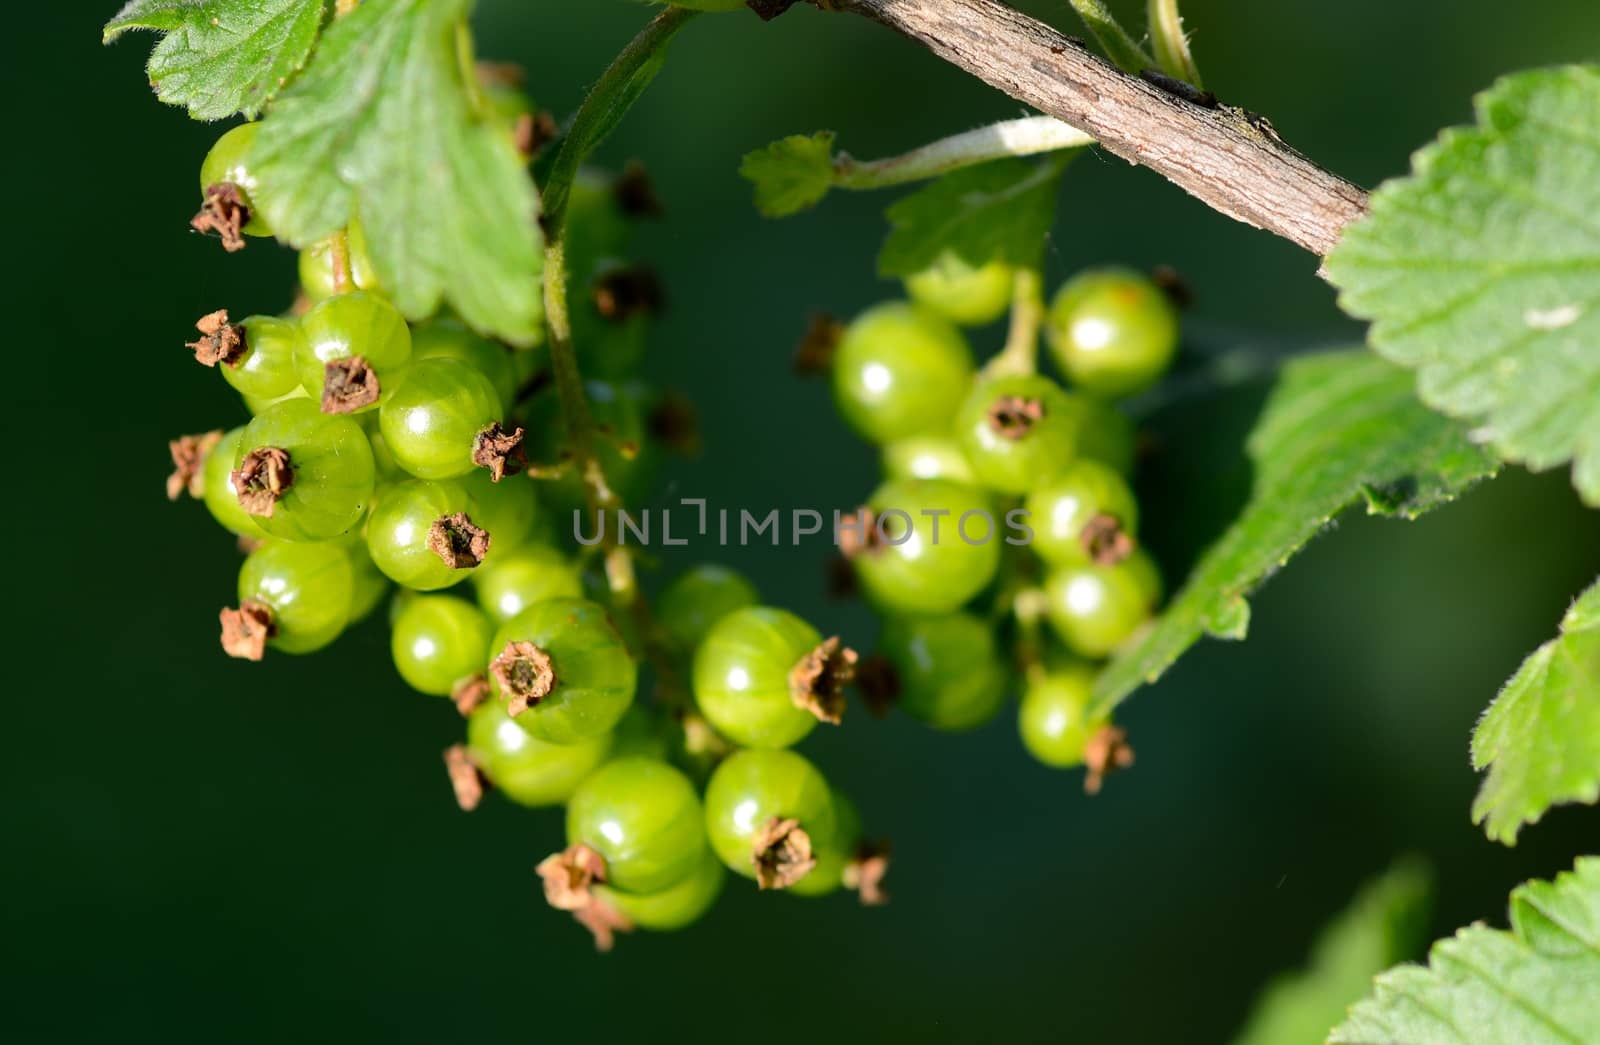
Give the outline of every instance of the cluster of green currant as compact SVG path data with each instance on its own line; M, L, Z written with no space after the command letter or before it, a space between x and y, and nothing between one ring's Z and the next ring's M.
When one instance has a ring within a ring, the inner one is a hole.
M949 253L905 283L910 300L879 304L842 327L824 320L815 326L802 351L815 361L820 344L830 367L836 405L851 428L881 448L885 479L840 541L858 587L887 617L876 655L862 665L861 686L870 704L893 704L937 728L962 731L986 722L1002 709L1013 667L1021 672L1020 732L1025 747L1042 762L1059 768L1088 764L1087 787L1096 790L1105 772L1132 759L1120 730L1089 712L1096 663L1124 644L1151 615L1161 599L1159 570L1137 542L1138 506L1127 477L1134 463L1134 429L1116 402L1147 388L1167 370L1178 346L1179 326L1173 294L1142 274L1118 267L1087 270L1068 280L1045 309L1036 273L995 262L976 267ZM961 327L989 324L1013 310L1008 346L980 371ZM1072 390L1035 371L1037 329L1042 323L1054 360ZM996 592L990 614L965 608L986 590ZM1001 623L1014 633L1010 659L996 633Z
M585 502L586 489L573 468L545 350L515 349L480 336L448 313L410 324L386 298L358 223L299 254L301 294L290 314L232 321L224 310L202 318L190 349L240 394L252 418L240 427L174 440L168 495L198 497L245 550L235 605L221 611L222 647L238 659L321 650L388 600L393 660L401 679L421 693L450 699L466 719L465 740L444 755L458 803L471 810L491 787L522 806L567 806L567 848L539 865L547 899L591 929L603 948L621 928L674 929L696 920L717 899L727 868L772 887L814 897L852 886L868 903L880 900L885 857L864 845L856 809L805 758L785 750L820 720L838 721L855 654L785 611L761 606L749 581L715 565L690 569L661 592L657 617L607 612L603 548L580 548L551 521ZM589 405L606 439L599 451L609 486L625 500L638 496L656 452L685 436L682 413L633 376L660 292L645 269L620 262L632 218L655 205L643 176L634 170L615 180L585 173L573 188L566 240L575 291L572 318ZM270 231L251 207L259 186L249 163L255 124L224 133L202 167L203 210L193 223L232 250ZM663 701L636 704L641 659L651 660ZM693 675L692 697L673 682ZM446 591L467 581L473 597Z

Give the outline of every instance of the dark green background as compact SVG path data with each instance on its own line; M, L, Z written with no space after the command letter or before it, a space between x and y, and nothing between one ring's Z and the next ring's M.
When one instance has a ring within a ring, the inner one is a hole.
M237 258L186 232L198 162L215 133L156 103L140 76L149 38L97 47L116 0L73 0L14 12L7 40L9 289L8 641L0 1032L12 1040L300 1040L1224 1041L1266 976L1299 962L1318 925L1399 851L1425 853L1439 874L1435 930L1503 916L1506 891L1524 876L1554 874L1598 837L1595 810L1558 810L1507 851L1470 826L1467 739L1476 715L1600 564L1600 517L1577 506L1562 475L1506 477L1416 525L1348 519L1264 590L1247 646L1207 643L1125 710L1140 765L1089 802L1075 774L1052 774L1025 758L1008 716L973 736L935 736L902 719L819 732L805 747L898 845L889 909L766 896L736 885L705 923L680 937L635 936L604 958L539 898L531 864L559 844L559 819L492 802L470 817L453 808L437 755L460 729L449 706L413 696L391 674L381 627L368 625L320 657L230 663L215 648L215 607L231 597L236 554L199 507L161 499L166 437L238 421L236 399L180 347L195 316L223 304L240 314L283 307L293 255L259 243ZM755 217L735 170L738 154L785 133L828 127L857 155L880 156L1020 109L870 24L802 9L769 26L745 15L703 19L683 36L658 84L605 153L647 159L671 211L641 251L662 266L673 297L649 366L701 403L708 452L669 471L662 503L684 494L750 507L850 504L872 484L875 465L831 414L824 389L789 378L789 349L813 307L847 313L896 291L872 275L885 197L833 198L815 214L774 224ZM1600 14L1592 0L1411 0L1188 0L1199 60L1223 98L1268 114L1285 137L1327 165L1367 184L1403 169L1409 150L1469 113L1469 96L1501 72L1600 52ZM1353 337L1307 254L1212 214L1154 176L1098 154L1070 170L1049 254L1052 279L1090 261L1173 262L1199 294L1190 328L1210 343L1285 345ZM567 112L646 13L620 0L483 1L480 51L527 64L540 103ZM848 635L871 634L868 614L821 597L821 549L731 551L769 597ZM1185 507L1153 495L1163 533L1182 533ZM1064 24L1065 3L1028 5Z

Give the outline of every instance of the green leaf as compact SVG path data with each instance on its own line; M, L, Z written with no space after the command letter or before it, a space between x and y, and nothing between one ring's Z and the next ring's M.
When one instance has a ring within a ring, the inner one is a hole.
M1495 472L1494 458L1469 441L1461 426L1424 408L1414 396L1408 374L1360 350L1301 357L1283 366L1244 448L1252 474L1247 503L1236 519L1204 553L1185 584L1152 626L1109 664L1096 682L1096 708L1108 710L1144 683L1153 682L1204 634L1241 639L1249 620L1246 596L1349 505L1365 501L1369 513L1414 518Z
M1324 929L1315 946L1307 969L1275 979L1261 994L1247 1023L1234 1045L1295 1045L1322 1040L1328 1028L1344 1017L1350 1005L1365 995L1375 974L1420 952L1425 936L1431 877L1420 864L1405 862L1366 885L1351 905Z
M103 41L108 43L130 29L156 30L163 34L147 66L148 77L160 101L186 107L193 119L220 120L239 112L253 119L307 60L323 22L324 0L131 0L104 26Z
M1471 744L1474 769L1490 770L1473 805L1473 819L1484 824L1489 838L1513 845L1520 826L1537 822L1547 809L1561 802L1600 802L1600 584L1599 580L1579 597L1561 623L1561 635L1532 654L1498 695L1479 724Z
M740 175L754 184L755 205L762 215L775 218L792 215L815 205L826 195L834 183L835 175L832 153L835 136L831 131L821 131L811 135L791 135L745 155L739 169Z
M1373 196L1370 216L1352 225L1326 264L1346 312L1374 321L1369 341L1380 354L1416 372L1421 399L1437 410L1478 424L1476 435L1506 459L1540 470L1573 461L1575 485L1588 503L1600 506L1600 176L1600 66L1578 66L1524 73L1504 79L1477 99L1478 127L1446 130L1437 142L1416 153L1411 176L1386 183Z
M1510 931L1494 930L1477 923L1432 946L1428 966L1401 965L1377 977L1371 994L1352 1008L1349 1016L1327 1039L1334 1045L1480 1045L1498 1043L1569 1045L1600 1041L1600 857L1580 857L1574 869L1551 882L1526 882L1511 894Z
M472 0L388 0L364 3L328 28L312 63L272 107L252 152L260 187L254 196L277 236L304 247L344 227L352 217L360 217L378 277L402 312L414 319L432 314L445 299L475 328L523 344L537 339L543 314L539 279L542 268L536 194L508 131L477 110L475 88L464 75L462 37Z
M1076 151L1053 155L1041 161L1008 158L952 172L892 204L886 211L892 229L878 259L879 274L887 278L911 276L931 265L947 248L969 263L977 267L998 259L1022 268L1039 264L1045 238L1053 224L1060 175Z

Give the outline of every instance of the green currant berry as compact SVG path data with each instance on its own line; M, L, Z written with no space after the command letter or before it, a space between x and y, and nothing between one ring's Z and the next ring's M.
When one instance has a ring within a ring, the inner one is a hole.
M290 399L268 408L246 425L240 437L232 481L239 503L255 518L261 529L272 536L301 541L323 540L351 531L362 518L372 497L375 475L370 446L359 424L345 417L322 415L309 399Z
M450 596L429 595L410 600L394 623L391 635L391 649L396 669L407 684L421 693L438 696L451 696L459 684L481 674L487 661L494 628L486 615L470 602Z
M1124 643L1149 618L1160 595L1153 587L1160 582L1152 562L1142 550L1137 550L1125 559L1112 565L1088 564L1057 569L1050 574L1046 584L1048 618L1057 634L1070 650L1082 656L1096 658L1107 656Z
M297 321L268 316L254 316L242 321L244 346L242 355L233 362L219 367L224 380L242 395L260 400L274 399L291 393L301 388L294 360L297 347L303 341Z
M811 898L829 895L843 886L845 870L856 857L863 840L862 824L855 804L836 788L832 793L835 827L831 840L819 849L813 849L816 865L811 872L790 886L788 891L793 895Z
M695 871L706 849L704 814L692 783L680 771L663 762L629 757L609 762L581 784L568 803L566 826L568 845L584 845L598 853L605 862L604 881L616 889L640 895L661 891L683 881Z
M514 400L519 381L513 359L516 354L497 343L474 333L464 322L452 317L440 317L412 330L412 361L435 358L455 359L468 365L489 379L502 403L509 404Z
M694 869L679 882L665 889L650 893L631 893L603 884L594 890L602 902L608 904L639 928L652 931L671 931L684 928L700 920L716 902L726 878L726 870L710 849L705 849Z
M495 544L491 558L512 553L528 543L539 530L542 515L535 484L527 480L495 482L486 470L477 469L456 481L466 489L477 505L479 523L493 535Z
M241 232L253 236L271 236L271 230L254 205L253 196L259 187L250 160L250 155L260 128L260 123L246 123L228 130L215 143L203 161L200 172L200 186L204 204L200 215L195 220L195 227L201 231L217 231L230 251L239 249L244 245L237 235Z
M446 588L465 580L491 553L495 535L479 523L480 509L463 484L451 481L408 480L382 489L366 531L368 551L379 569L394 582L415 590L430 591Z
M787 750L743 750L731 755L718 766L707 785L705 797L706 828L711 845L725 866L736 873L757 880L762 888L785 888L804 878L815 864L815 853L831 845L836 830L833 797L824 776L804 757Z
M575 276L574 283L579 286L589 285L595 272L602 267L605 259L620 256L625 252L631 232L630 223L618 205L612 176L584 167L573 181L567 205L566 247L569 271Z
M854 430L873 442L882 444L916 435L946 430L972 379L974 367L970 348L961 333L946 319L928 309L901 301L878 305L857 317L845 330L837 346L832 364L834 398L841 413Z
M369 412L358 416L367 435L374 459L376 475L380 483L387 482L397 482L412 478L400 466L389 451L379 426L377 413ZM303 388L299 394L305 395Z
M695 650L715 623L732 612L759 603L759 597L755 587L741 574L720 565L702 564L686 570L662 591L656 603L656 614L664 630L678 649L687 652Z
M1132 552L1138 524L1138 508L1134 493L1118 473L1097 461L1078 460L1028 495L1025 505L1034 534L1032 546L1041 559L1054 566L1071 566L1095 562L1107 564L1119 561Z
M334 542L302 543L268 540L248 555L240 569L237 591L240 607L222 611L222 645L231 656L259 661L265 645L286 653L309 653L332 643L346 627L354 590L349 561L344 551Z
M265 398L244 394L240 395L245 406L252 416L258 416L272 407L284 402L295 400L309 400L309 396L302 387L297 384L295 388L281 396Z
M621 378L637 370L646 352L650 320L661 308L661 290L654 274L648 268L626 264L612 258L601 258L590 276L580 284L582 290L573 304L571 314L574 344L577 348L582 372L604 378Z
M533 736L551 743L570 743L612 730L632 702L637 682L637 666L601 607L581 599L550 599L536 604L500 626L491 643L490 681L493 691L508 704L512 714Z
M990 583L998 569L1001 545L1006 536L1005 521L997 516L987 495L976 487L947 480L893 480L880 486L869 499L866 516L855 521L866 530L864 535L841 529L841 543L852 562L864 593L881 609L908 614L948 613L960 607Z
M313 306L300 320L304 339L295 362L303 388L320 402L324 413L357 413L371 410L390 397L406 371L411 355L410 333L403 316L386 300L370 292L357 291L332 297Z
M1069 768L1082 764L1088 742L1105 725L1105 720L1092 720L1087 716L1096 675L1093 668L1081 666L1051 671L1032 681L1025 688L1018 712L1019 732L1024 745L1032 756L1044 764L1058 768Z
M613 746L612 734L604 733L569 744L551 744L534 737L508 715L502 702L488 700L474 709L468 717L467 740L472 759L488 780L514 803L534 807L564 804L589 775L605 762Z
M833 638L826 640L816 629L792 613L768 607L751 606L728 613L715 623L699 646L694 658L693 681L696 702L707 720L721 735L746 747L788 747L809 734L819 720L838 723L845 707L844 685L852 678L855 654Z
M203 466L202 477L203 499L206 507L216 521L230 532L243 537L262 538L266 536L255 517L248 513L240 503L233 486L231 477L244 429L242 426L225 433L207 454Z
M509 446L496 450L505 433L500 424L505 409L490 380L468 364L455 359L435 357L414 363L405 379L380 410L380 427L390 453L407 472L422 478L440 479L464 476L479 466L492 469L497 458L503 475L510 454L522 437L518 428Z
M893 668L895 703L912 717L943 731L964 731L988 722L1004 703L1008 674L990 624L972 614L963 612L936 616L891 618L887 621L880 637L880 652Z
M298 269L301 286L308 300L315 304L342 292L338 285L337 262L338 236L333 236L299 252ZM382 294L383 289L373 268L363 228L358 220L352 218L344 235L343 247L351 281L355 286L345 286L342 291L361 290Z
M1053 476L1076 457L1085 426L1085 404L1042 375L1000 377L978 382L962 405L956 419L956 436L979 481L993 490L1019 495Z
M497 552L472 576L479 604L497 624L503 624L535 604L552 599L580 597L583 593L579 566L558 550L543 544L533 543L502 556Z
M1057 363L1075 386L1092 395L1114 399L1141 391L1156 383L1170 365L1179 343L1178 313L1168 296L1147 277L1126 268L1108 267L1084 271L1063 285L1049 308L1046 330Z
M912 436L889 444L883 448L882 466L887 479L943 479L966 483L976 483L976 478L959 445L950 437L939 435Z
M975 267L953 251L946 250L927 268L905 280L906 289L913 301L938 312L953 322L965 326L979 326L992 322L1005 314L1012 300L1016 272L1008 265L998 260Z
M348 625L352 626L367 618L383 601L390 589L389 580L378 569L370 557L364 537L356 535L339 538L338 542L347 555L352 569L353 591Z

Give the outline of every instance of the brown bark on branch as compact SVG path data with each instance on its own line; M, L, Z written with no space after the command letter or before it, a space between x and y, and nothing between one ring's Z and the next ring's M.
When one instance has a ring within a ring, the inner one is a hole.
M1090 53L1084 44L995 0L812 0L823 8L862 15L925 45L931 52L1021 101L1091 135L1109 152L1158 172L1217 211L1283 237L1323 257L1337 244L1344 227L1367 211L1367 192L1322 168L1282 142L1265 119L1194 92L1179 92L1121 72Z

